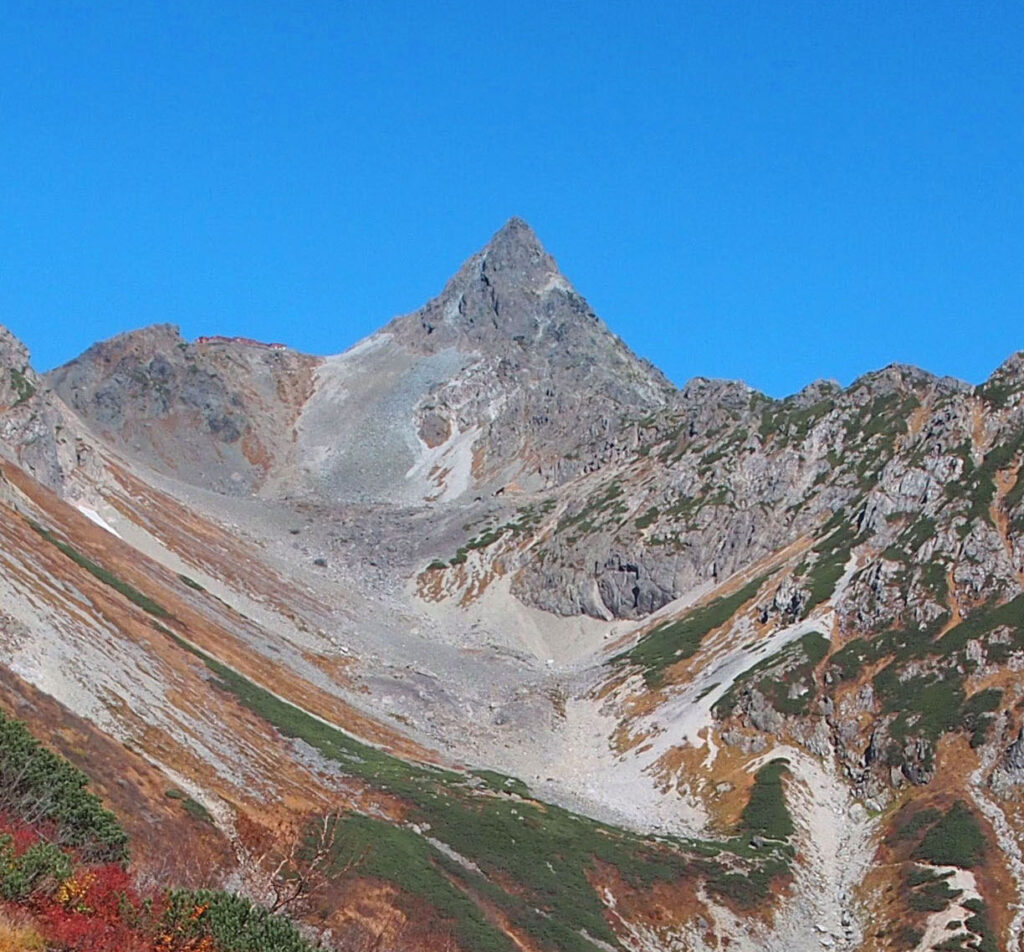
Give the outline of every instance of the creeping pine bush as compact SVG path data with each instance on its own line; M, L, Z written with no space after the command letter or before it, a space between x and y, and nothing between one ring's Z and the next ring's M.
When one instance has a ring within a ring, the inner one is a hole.
M986 846L983 832L974 814L964 801L956 801L925 834L914 854L914 858L937 865L949 865L968 869L980 865L984 860Z
M166 936L171 937L175 947L191 948L204 941L212 941L219 952L312 952L313 946L304 940L289 921L236 895L206 890L174 890L169 893L163 919Z
M759 835L776 840L785 840L794 834L794 825L786 804L783 786L783 777L788 771L788 762L783 758L776 758L757 771L748 802L741 815L741 829L751 835Z
M127 860L127 835L113 814L103 808L98 797L87 791L85 774L35 740L22 723L0 713L0 813L10 816L29 826L52 826L53 834L50 838L58 845L75 847L87 862L118 862Z
M15 847L14 837L9 834L0 834L0 898L9 901L22 901L38 891L51 890L70 876L72 868L71 860L60 848L50 843L38 842L19 853Z

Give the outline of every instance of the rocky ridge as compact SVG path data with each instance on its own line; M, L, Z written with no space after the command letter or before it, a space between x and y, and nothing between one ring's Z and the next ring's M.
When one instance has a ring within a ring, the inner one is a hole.
M168 326L121 335L41 379L11 335L0 336L0 399L5 475L4 664L24 692L41 691L147 756L208 809L237 855L238 884L256 889L239 831L267 824L266 802L299 826L328 803L350 812L353 837L366 836L370 819L430 858L414 885L376 860L356 880L389 883L395 915L426 902L436 917L426 940L462 947L687 949L1020 948L1024 891L1018 675L1024 663L1024 355L1014 355L980 388L896 364L842 387L823 381L775 401L738 383L695 379L678 391L604 328L524 223L513 219L420 311L398 318L348 353L323 359L237 339L188 342ZM398 756L382 766L367 747L345 754L299 723L309 715ZM536 850L573 831L542 865L522 860L505 823L542 831ZM341 948L371 947L341 897L331 927ZM430 878L437 862L493 925L484 927ZM487 769L443 784L419 765L432 759ZM481 813L503 833L505 848L489 854L483 832L460 838ZM230 704L195 673L197 657L236 691ZM80 668L65 650L83 635L71 616L91 619ZM141 622L153 607L172 640L157 644ZM587 816L613 825L614 850L593 839ZM942 900L928 878L948 874L960 892ZM60 650L70 673L56 681L43 658ZM117 572L121 605L95 583ZM520 904L524 894L544 912L545 926ZM287 720L258 686L294 708ZM971 849L938 849L945 836ZM229 730L212 731L211 709Z

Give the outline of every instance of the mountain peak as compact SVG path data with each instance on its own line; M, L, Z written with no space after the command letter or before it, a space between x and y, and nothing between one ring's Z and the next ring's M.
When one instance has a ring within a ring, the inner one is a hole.
M546 250L530 225L521 218L512 217L494 234L486 246L469 260L455 277L455 281L465 274L470 280L485 280L499 293L522 291L542 293L556 283L564 290L571 290L569 283L561 274L555 261Z
M482 249L467 259L438 295L417 312L397 319L387 330L430 350L451 345L459 340L477 345L501 341L536 341L549 325L561 323L566 319L597 323L597 319L561 272L552 256L546 251L532 228L522 218L512 217L496 232Z
M536 233L526 221L514 215L496 232L483 250L484 255L496 252L503 252L516 250L545 255L547 255Z
M420 352L437 352L451 347L503 360L506 367L530 367L542 379L549 379L555 366L570 375L577 387L585 377L589 388L609 394L629 391L635 406L660 405L675 389L657 369L638 358L609 330L565 276L525 220L510 218L481 250L466 260L440 293L417 312L396 319L387 328L388 333Z
M575 459L593 457L608 435L625 417L664 406L675 389L655 367L637 357L599 318L561 272L526 221L513 217L498 230L484 247L465 262L437 296L418 311L395 320L385 329L391 339L419 355L462 354L464 369L430 393L433 406L455 408L462 426L468 426L470 401L477 401L473 413L488 432L485 458L495 462L492 472L511 462L520 473L522 461L529 457L536 474L538 455L549 450L551 460L571 446L579 450Z

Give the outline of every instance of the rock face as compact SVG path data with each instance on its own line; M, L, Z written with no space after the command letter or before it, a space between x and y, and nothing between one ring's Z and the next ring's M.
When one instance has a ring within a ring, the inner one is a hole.
M1022 732L1008 749L1006 759L1006 766L1017 774L1024 773L1024 732Z
M68 477L78 465L78 440L83 427L48 389L45 383L30 366L28 349L4 327L0 325L0 457L16 462L47 488L58 490L65 488Z
M635 432L628 422L666 406L675 390L659 371L637 357L610 332L562 274L526 222L512 218L481 252L469 259L439 295L418 312L396 320L385 329L398 343L431 354L451 347L477 357L463 373L433 389L418 412L464 431L472 427L483 427L478 443L485 459L481 467L529 478L533 468L548 486L635 450Z
M296 414L308 395L315 359L253 342L215 338L187 344L173 325L157 325L97 344L77 359L49 374L48 384L99 433L121 449L158 469L181 477L218 492L250 494L262 484L270 467L289 451Z
M5 328L0 325L0 409L6 410L31 398L38 388L38 380L29 365L29 354L27 348Z
M684 387L670 408L638 425L638 452L594 483L588 495L570 501L559 529L542 542L543 559L532 559L520 578L518 591L548 610L566 614L583 610L581 569L595 580L606 609L618 617L642 617L699 585L723 579L814 530L840 509L861 520L859 526L884 551L910 521L926 517L951 528L954 520L966 518L967 507L947 498L986 447L971 447L973 421L980 403L969 387L896 366L856 381L847 391L819 384L785 401L773 401L739 386L696 380ZM985 564L997 567L997 578L1008 581L1013 574L997 532L987 523L976 526L975 544L986 548ZM958 535L928 541L951 557L960 549Z

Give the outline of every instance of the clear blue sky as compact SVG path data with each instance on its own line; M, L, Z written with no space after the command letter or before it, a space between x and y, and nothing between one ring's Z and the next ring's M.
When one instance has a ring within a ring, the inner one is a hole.
M221 332L277 340L314 353L339 352L393 316L419 307L512 214L528 219L569 277L616 333L681 383L694 374L738 378L778 396L820 377L851 378L896 360L979 382L1024 339L1024 5L1016 2L617 2L212 2L33 2L6 5L0 36L0 318L28 343L41 370L69 359L95 340L151 322L178 322L186 336Z

